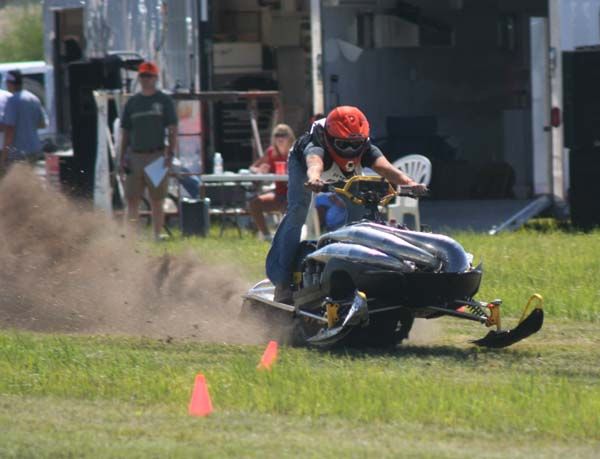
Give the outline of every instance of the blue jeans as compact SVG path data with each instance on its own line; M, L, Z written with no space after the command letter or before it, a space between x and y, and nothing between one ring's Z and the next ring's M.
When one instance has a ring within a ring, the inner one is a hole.
M288 204L287 211L276 232L266 260L266 270L268 278L276 285L288 286L292 280L292 269L297 251L300 244L301 231L306 219L311 200L312 193L303 185L307 181L306 168L303 160L298 159L295 155L290 155L288 163L288 192L287 196Z

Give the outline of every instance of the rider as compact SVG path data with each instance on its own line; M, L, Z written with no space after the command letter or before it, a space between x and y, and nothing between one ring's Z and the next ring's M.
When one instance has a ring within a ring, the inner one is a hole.
M299 138L291 149L288 162L288 203L287 212L276 233L266 261L267 275L276 287L274 300L280 302L291 302L292 294L290 287L293 263L299 246L302 226L305 222L311 199L311 192L320 192L326 181L335 181L344 180L354 175L361 175L363 167L369 167L393 184L415 186L426 191L426 186L417 183L390 163L384 156L380 149L371 143L369 137L370 133L369 122L365 116L358 108L350 106L340 106L333 109L326 118L317 121L312 124L310 131Z

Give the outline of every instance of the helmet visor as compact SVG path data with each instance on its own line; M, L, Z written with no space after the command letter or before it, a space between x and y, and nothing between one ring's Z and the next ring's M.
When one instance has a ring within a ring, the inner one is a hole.
M336 151L341 156L345 158L354 158L360 155L365 144L365 140L363 139L352 140L344 139L334 139L333 144Z

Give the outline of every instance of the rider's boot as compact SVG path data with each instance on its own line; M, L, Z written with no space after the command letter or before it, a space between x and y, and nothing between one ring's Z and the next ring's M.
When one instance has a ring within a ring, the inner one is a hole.
M275 286L274 299L275 302L283 303L291 305L293 302L292 291L289 285L283 284L278 284Z

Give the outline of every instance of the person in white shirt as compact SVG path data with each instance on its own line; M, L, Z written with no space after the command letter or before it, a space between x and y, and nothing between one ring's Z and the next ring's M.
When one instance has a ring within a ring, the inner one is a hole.
M4 122L4 113L7 101L12 95L10 92L2 89L0 89L0 149L4 144L4 133L5 129Z

